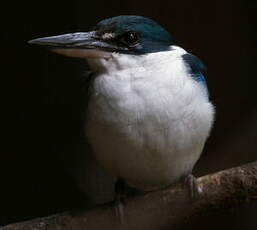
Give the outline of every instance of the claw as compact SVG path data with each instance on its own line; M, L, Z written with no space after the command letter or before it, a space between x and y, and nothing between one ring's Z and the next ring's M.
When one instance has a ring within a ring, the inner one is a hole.
M124 205L121 199L120 198L116 198L115 202L114 206L115 204L115 214L118 219L119 219L121 225L122 223L122 226L125 222L124 207Z
M192 175L194 174L190 174L186 176L185 181L186 184L189 188L190 198L193 200L195 200L199 198L201 194L202 191L200 186L198 184L196 178Z
M115 215L118 217L121 224L124 224L125 222L124 208L126 196L126 185L124 181L120 179L116 182L115 188L116 196L114 201L115 211Z

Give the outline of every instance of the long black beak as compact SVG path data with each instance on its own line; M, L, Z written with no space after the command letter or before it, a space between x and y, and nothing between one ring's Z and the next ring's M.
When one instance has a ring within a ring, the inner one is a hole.
M29 44L41 45L47 48L50 48L54 52L62 54L67 56L83 58L108 58L110 54L116 47L102 40L97 36L95 30L90 32L82 32L72 33L55 36L39 38L28 41Z
M98 46L99 41L97 41L97 36L96 38L95 33L94 31L92 32L82 32L66 34L55 36L39 38L31 40L28 43L32 44L41 45L54 48L95 48L97 44Z

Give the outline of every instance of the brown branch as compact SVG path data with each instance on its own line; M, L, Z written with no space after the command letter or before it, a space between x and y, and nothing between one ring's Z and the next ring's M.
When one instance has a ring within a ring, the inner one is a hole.
M223 210L228 208L235 207L242 203L257 199L257 162L241 166L198 178L197 181L202 190L201 197L194 201L190 201L187 188L182 183L165 190L149 193L143 196L129 198L124 208L125 222L122 226L119 222L119 220L115 215L115 210L113 206L109 205L99 207L92 210L83 212L58 214L53 216L40 218L20 223L13 224L0 228L0 230L83 230L99 230L103 229L107 230L111 229L128 230L139 230L143 229L154 230L165 229L169 226L175 226L180 225L186 222L191 218L215 211Z

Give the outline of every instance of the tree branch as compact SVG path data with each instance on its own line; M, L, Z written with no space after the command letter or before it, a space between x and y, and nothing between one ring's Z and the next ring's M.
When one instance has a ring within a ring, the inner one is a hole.
M236 207L240 204L248 202L257 199L257 162L253 162L245 165L198 178L197 182L202 190L201 195L197 200L190 200L188 188L181 184L166 189L161 191L152 192L145 195L128 199L124 208L125 222L122 226L115 214L115 208L111 205L107 205L96 208L92 210L74 213L70 212L47 217L39 218L21 223L13 224L0 228L0 230L83 230L97 230L104 229L135 230L144 229L153 230L166 229L167 227L180 225L185 223L192 218L212 212L227 209L232 207Z

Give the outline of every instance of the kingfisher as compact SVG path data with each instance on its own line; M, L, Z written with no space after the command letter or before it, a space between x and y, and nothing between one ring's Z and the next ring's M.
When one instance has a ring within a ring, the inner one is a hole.
M93 156L100 167L113 178L124 181L127 185L140 191L146 192L161 189L173 184L192 173L193 168L201 154L213 124L215 110L213 105L210 101L206 82L204 77L205 67L199 59L179 46L165 29L154 21L142 16L125 15L109 18L101 21L89 32L79 32L34 39L28 43L44 46L52 51L66 56L84 59L86 60L92 72L90 76L89 101L86 109L84 130L86 139L92 148Z

